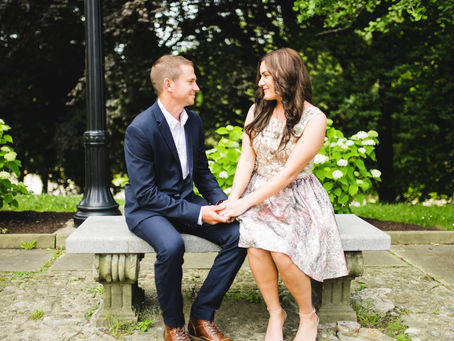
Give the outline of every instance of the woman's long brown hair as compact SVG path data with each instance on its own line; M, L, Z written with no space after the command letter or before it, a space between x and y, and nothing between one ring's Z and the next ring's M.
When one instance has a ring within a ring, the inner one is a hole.
M282 48L266 54L259 62L257 69L257 85L260 79L260 64L264 62L273 79L276 93L282 98L282 102L286 119L286 125L282 139L280 144L280 148L285 146L290 139L294 126L300 121L304 108L304 101L312 102L312 92L310 78L307 70L300 55L295 50L288 48ZM274 109L277 104L275 100L270 101L264 100L264 90L260 87L256 90L254 117L253 121L245 127L245 131L249 136L251 140L266 127L272 115Z

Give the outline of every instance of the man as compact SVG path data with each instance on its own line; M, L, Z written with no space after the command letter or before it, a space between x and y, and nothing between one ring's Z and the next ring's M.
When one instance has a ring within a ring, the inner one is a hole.
M129 180L125 190L125 213L127 224L131 231L149 243L156 250L155 283L165 325L164 340L190 340L184 328L183 302L181 288L184 243L180 233L189 233L206 239L222 247L212 267L191 308L191 314L188 326L189 335L196 340L208 340L225 341L230 340L213 323L215 310L219 308L223 297L230 286L246 255L246 250L238 247L239 229L237 223L229 223L229 219L218 212L225 207L221 202L227 198L209 169L204 146L204 135L200 116L184 107L193 105L198 88L192 62L180 56L162 56L152 66L150 77L159 99L150 107L136 117L126 130L124 149ZM197 187L203 198L194 194L193 183Z

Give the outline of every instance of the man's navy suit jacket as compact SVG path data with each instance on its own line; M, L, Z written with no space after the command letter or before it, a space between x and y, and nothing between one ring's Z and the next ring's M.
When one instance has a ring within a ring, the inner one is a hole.
M124 148L129 181L125 189L125 216L129 228L133 229L143 220L156 215L162 216L185 224L196 225L199 217L201 206L218 202L227 198L209 169L204 144L204 133L201 119L196 113L186 109L188 117L185 127L187 158L190 179L183 180L181 166L171 132L166 120L157 102L136 117L126 130ZM193 182L206 201L193 193L192 188Z

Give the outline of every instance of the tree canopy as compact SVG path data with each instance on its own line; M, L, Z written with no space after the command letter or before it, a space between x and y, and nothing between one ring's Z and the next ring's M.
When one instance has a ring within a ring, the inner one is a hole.
M378 189L381 201L402 200L419 196L426 197L432 192L451 196L454 191L453 170L454 134L450 128L453 117L453 26L454 0L376 0L372 1L272 0L171 0L159 1L141 0L121 1L103 1L106 114L110 137L109 153L111 174L124 173L123 141L125 128L134 117L153 103L155 96L148 76L151 65L159 56L169 53L184 55L194 62L201 90L196 99L195 109L204 121L208 144L213 143L216 129L227 124L242 125L256 88L256 62L267 52L280 47L290 47L300 52L311 74L315 103L334 121L334 126L349 135L361 130L375 130L379 132L377 156L383 180ZM82 187L84 175L82 135L85 128L86 107L84 65L84 13L82 0L35 1L27 0L0 0L0 74L3 81L0 85L0 116L13 127L15 146L25 170L65 183L70 178Z

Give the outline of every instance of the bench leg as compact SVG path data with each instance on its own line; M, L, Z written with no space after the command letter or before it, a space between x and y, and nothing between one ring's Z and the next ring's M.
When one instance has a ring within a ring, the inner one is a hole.
M322 285L316 286L315 285L314 290L319 291L312 294L317 297L320 305L318 313L321 323L330 323L343 320L350 321L356 321L356 314L350 304L351 284L352 280L363 273L363 257L361 251L350 251L345 253L349 274L348 276L326 280Z
M103 285L103 300L101 306L96 313L94 317L97 326L107 326L115 320L120 322L129 321L137 321L136 315L133 309L133 305L137 300L140 290L138 286L138 278L140 262L144 254L95 254L94 259L94 279Z

